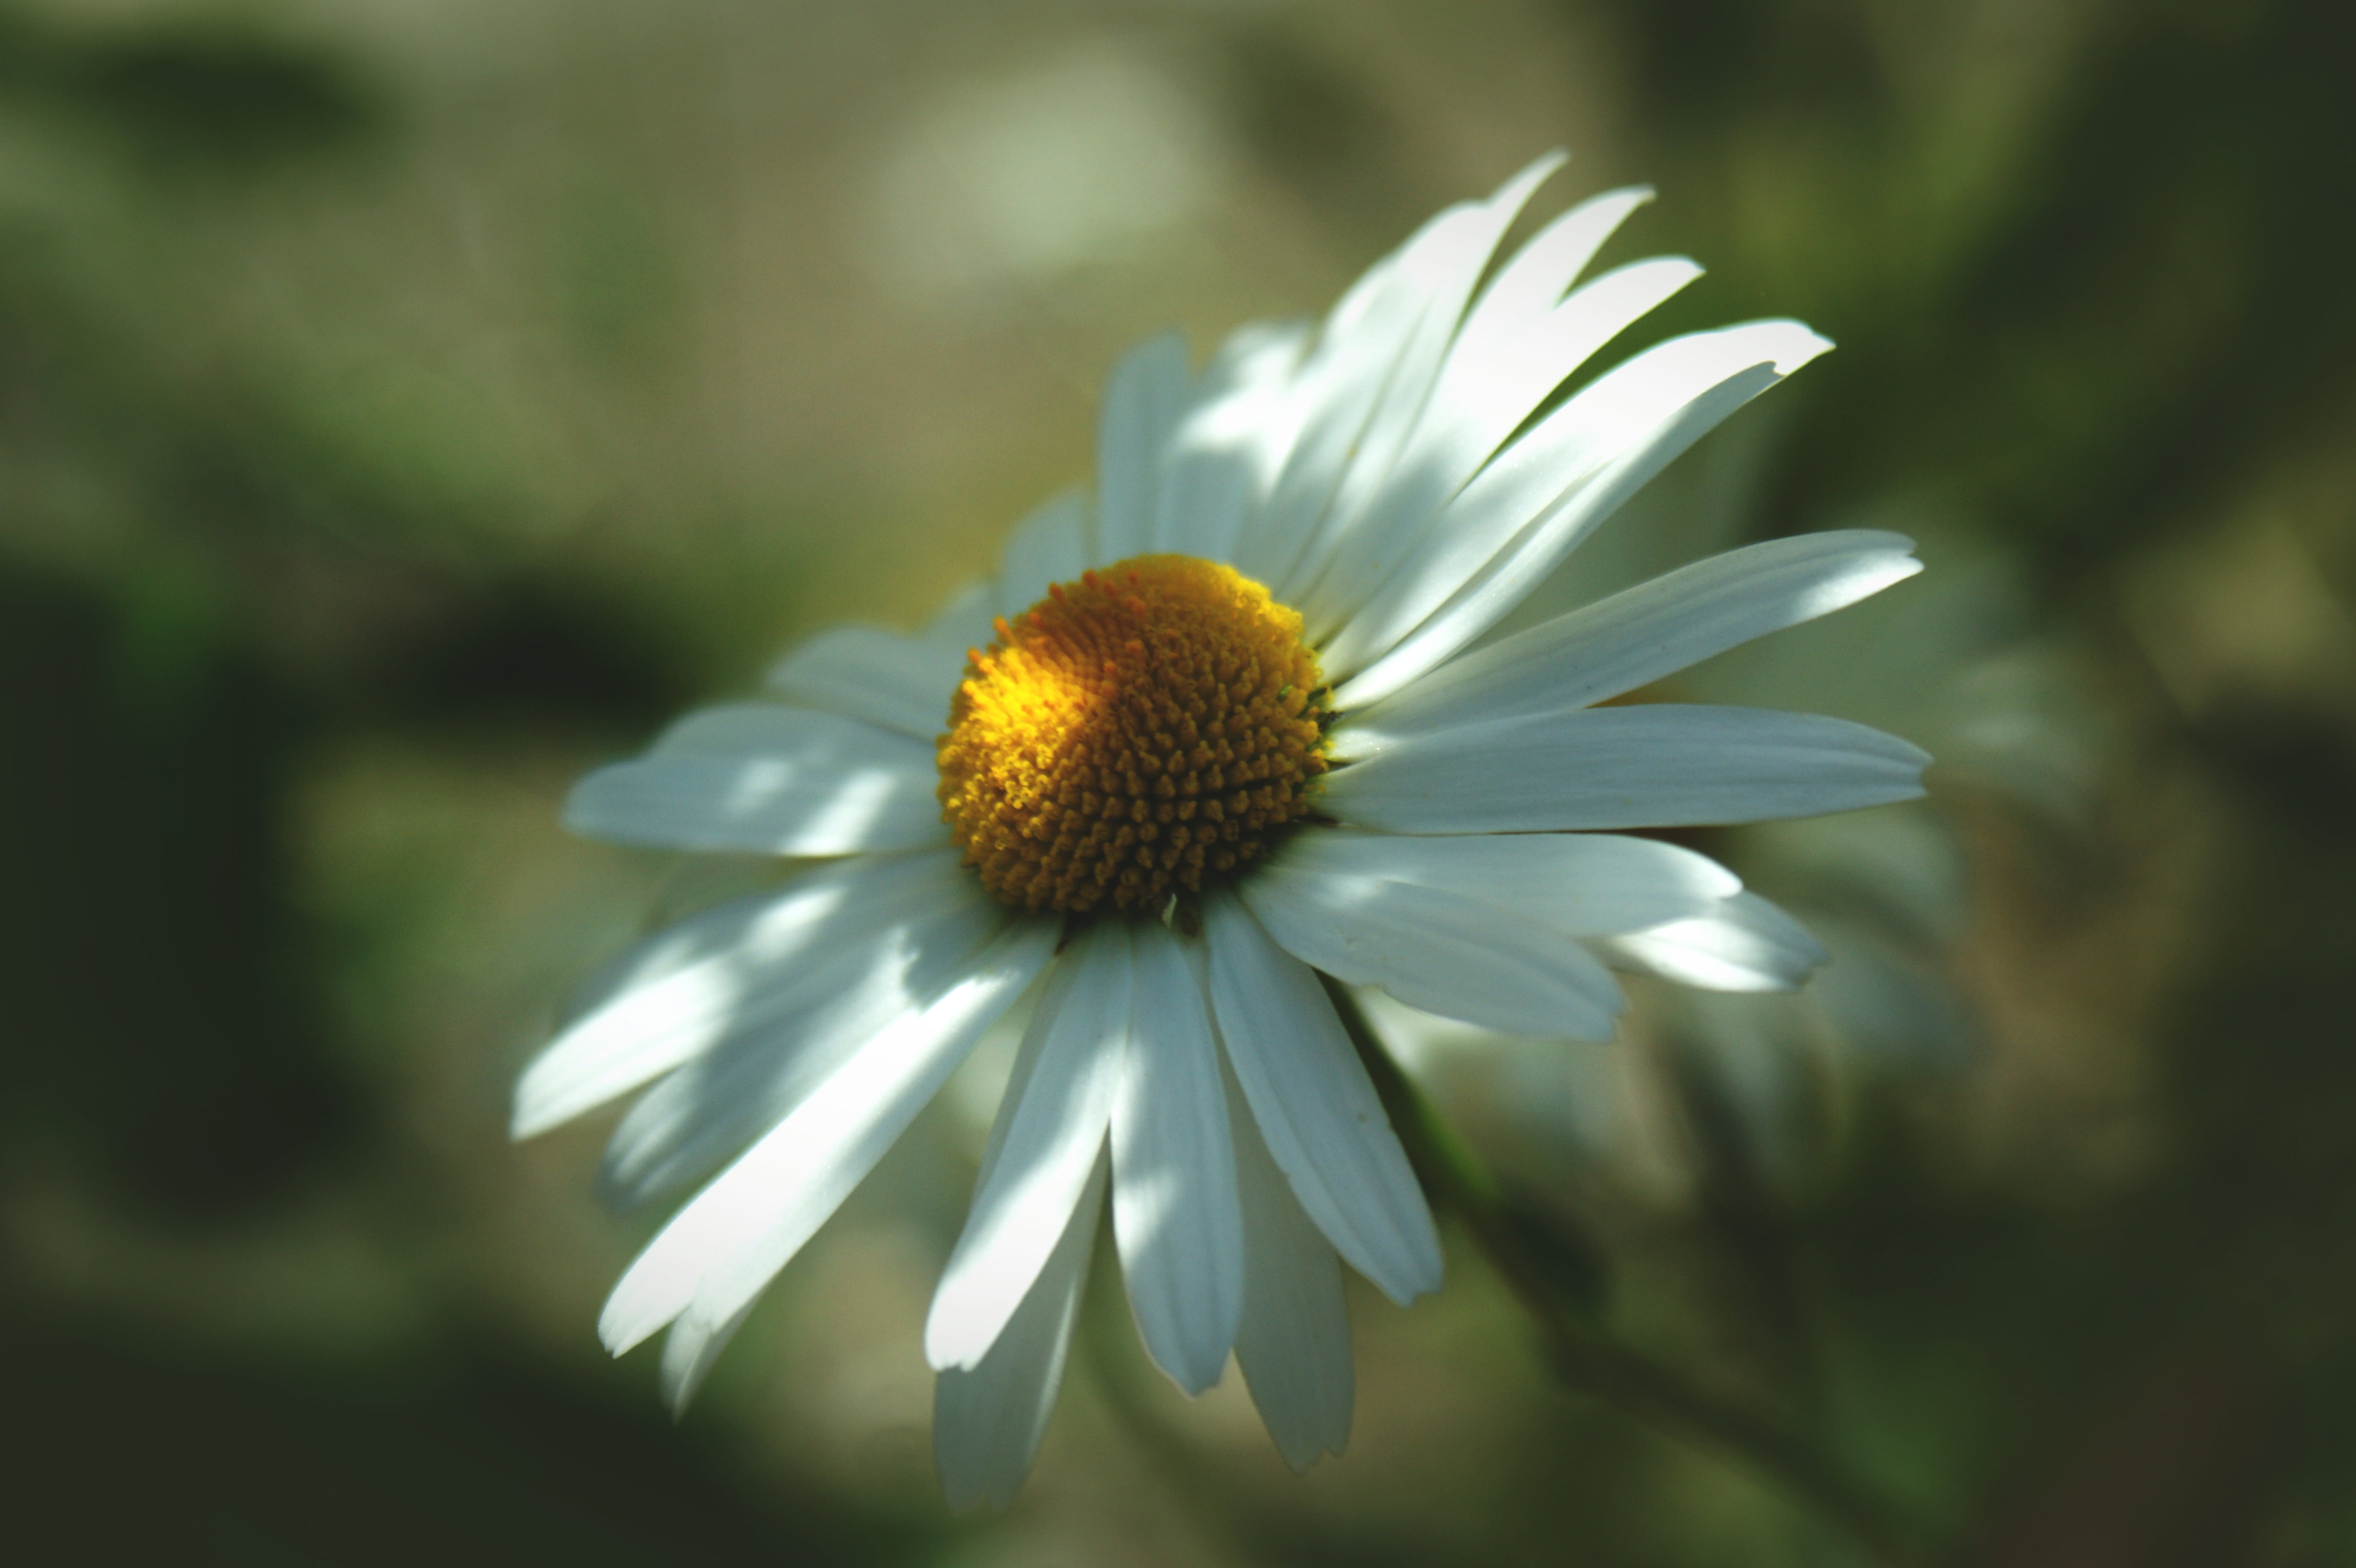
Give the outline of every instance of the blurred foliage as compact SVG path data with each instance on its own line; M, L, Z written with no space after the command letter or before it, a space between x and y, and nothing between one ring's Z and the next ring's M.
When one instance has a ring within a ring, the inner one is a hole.
M342 59L279 43L229 20L198 16L103 32L66 25L37 12L12 11L0 17L0 63L12 98L61 116L73 130L107 140L159 176L197 175L348 147L375 127L380 107Z
M1362 1294L1355 1451L1295 1482L1226 1389L1190 1407L1146 1370L1102 1288L1039 1476L1006 1519L948 1520L926 1476L916 1321L963 1200L972 1129L944 1109L787 1278L685 1427L671 1432L641 1367L609 1368L590 1333L600 1292L645 1225L589 1206L590 1144L506 1145L503 1088L570 983L692 884L554 831L565 779L828 619L911 620L988 561L1006 523L1084 464L1094 381L1124 342L1175 318L1197 332L1312 308L1430 211L1568 142L1578 189L1643 179L1663 191L1629 245L1690 251L1714 270L1646 333L1788 312L1843 347L1686 464L1621 537L1717 543L1861 520L1922 530L1933 571L1789 660L1776 703L2004 724L2051 682L2081 694L2030 728L2029 763L2084 753L2061 806L1943 751L1925 843L1957 865L1951 914L1841 867L1868 837L1716 843L1766 890L1895 950L1969 1019L1861 1052L1793 1058L1762 1122L1738 1051L1664 1003L1613 1054L1527 1058L1595 1136L1584 1153L1515 1133L1504 1089L1450 1101L1514 1187L1516 1223L1598 1252L1560 1287L1705 1379L1807 1408L1957 1564L2301 1564L2356 1561L2356 1076L2342 995L2356 932L2356 300L2339 276L2356 244L2356 14L2328 0L1483 0L1478 5L1058 5L861 7L64 4L0 5L0 805L18 826L0 935L12 1077L0 1106L0 1309L17 1363L5 1496L27 1562L951 1562L1845 1563L1845 1546L1740 1472L1550 1387L1526 1326L1473 1252L1452 1243L1449 1289L1404 1316ZM987 207L1053 152L1061 249L1010 247ZM1168 151L1149 179L1083 155L1140 145Z

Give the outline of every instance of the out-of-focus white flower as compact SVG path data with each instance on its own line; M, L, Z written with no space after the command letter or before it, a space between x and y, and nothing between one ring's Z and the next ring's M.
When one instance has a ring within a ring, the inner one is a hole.
M574 830L623 843L830 859L775 891L715 908L646 944L522 1077L514 1127L527 1136L652 1082L615 1133L605 1179L632 1198L678 1189L730 1158L627 1270L600 1325L616 1354L668 1326L666 1386L683 1402L771 1280L871 1168L986 1030L1028 993L1036 1000L925 1337L937 1378L936 1451L952 1502L1010 1498L1031 1462L1057 1389L1101 1207L1108 1203L1131 1307L1151 1359L1189 1392L1215 1382L1232 1351L1279 1449L1297 1466L1345 1443L1354 1386L1340 1262L1402 1303L1438 1285L1441 1261L1425 1201L1320 976L1496 1030L1605 1039L1625 1004L1612 966L1710 986L1793 986L1822 956L1808 934L1708 858L1624 830L1808 816L1918 795L1922 751L1855 723L1746 707L1606 704L1700 658L1867 596L1918 569L1904 538L1869 530L1776 541L1697 563L1466 653L1621 501L1708 429L1826 347L1798 323L1769 320L1662 342L1547 406L1580 363L1697 274L1684 259L1644 260L1572 285L1644 191L1612 191L1559 216L1492 272L1498 241L1558 158L1548 157L1484 200L1444 211L1353 287L1322 325L1247 328L1196 373L1174 337L1147 342L1117 367L1104 402L1096 494L1054 501L1013 533L1000 574L915 637L852 627L818 635L776 666L772 698L691 714L640 757L584 779L566 809Z
M1052 280L1074 268L1146 253L1195 217L1215 193L1224 162L1206 114L1149 61L1100 42L1085 44L1010 78L967 83L914 117L876 168L868 206L869 254L886 278L967 308L991 289Z

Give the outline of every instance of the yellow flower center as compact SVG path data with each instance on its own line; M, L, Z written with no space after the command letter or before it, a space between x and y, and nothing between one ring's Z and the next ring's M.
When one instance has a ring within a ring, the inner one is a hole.
M1028 910L1085 915L1108 910L1159 912L1173 894L1197 892L1249 866L1309 811L1309 786L1326 768L1320 719L1323 679L1315 656L1300 642L1301 617L1226 566L1180 555L1144 555L1051 586L1046 596L1012 621L999 620L991 648L972 653L937 750L944 819L986 887L1001 901Z

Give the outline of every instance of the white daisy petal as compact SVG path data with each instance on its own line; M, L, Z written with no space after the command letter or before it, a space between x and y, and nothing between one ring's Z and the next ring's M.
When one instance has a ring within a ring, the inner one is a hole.
M970 972L922 1010L907 1014L866 1044L764 1137L681 1209L632 1264L614 1292L600 1320L601 1337L618 1355L682 1314L706 1326L723 1325L758 1293L865 1175L983 1032L1049 961L1058 934L1054 921L1018 921L977 960Z
M1245 575L1268 585L1281 600L1291 588L1384 379L1420 310L1420 296L1400 275L1399 255L1396 252L1365 274L1324 318L1315 345L1286 390L1290 446L1256 525L1237 542L1235 564Z
M1345 823L1402 833L1512 832L1738 823L1847 811L1919 797L1928 756L1909 743L1861 725L1817 715L1695 704L1651 704L1580 710L1429 732L1325 775L1322 807Z
M869 952L900 922L965 900L971 877L962 874L956 851L847 862L814 869L778 892L756 895L705 911L644 945L635 962L638 982L619 986L575 1019L525 1069L516 1089L512 1136L525 1138L560 1124L696 1057L734 1034L771 1022L831 990L836 977L825 972L814 987L803 977L830 970L841 957Z
M1387 1295L1401 1305L1439 1286L1442 1266L1436 1235L1424 1197L1373 1087L1313 971L1276 944L1234 895L1223 893L1204 902L1210 993L1229 1061L1266 1145L1302 1206L1337 1251Z
M1322 523L1280 596L1302 611L1311 637L1316 639L1356 608L1362 586L1344 553L1355 558L1388 556L1388 536L1421 520L1397 517L1376 502L1426 407L1470 298L1505 233L1534 191L1565 159L1558 151L1538 159L1511 178L1487 201L1463 204L1435 220L1399 251L1392 286L1408 296L1400 318L1411 319L1353 438Z
M1909 539L1888 532L1858 530L1811 533L1748 546L1681 568L1451 660L1397 695L1344 721L1333 730L1334 755L1353 758L1381 749L1388 739L1419 731L1582 707L1622 694L1752 639L1830 613L1911 576L1921 569Z
M1349 983L1376 984L1408 1004L1514 1035L1608 1039L1626 1002L1607 970L1568 935L1534 926L1523 916L1440 889L1303 870L1279 860L1241 885L1242 898L1275 940L1305 962Z
M1119 1088L1132 1015L1131 941L1125 923L1111 920L1095 925L1063 954L1027 1032L1003 1099L962 1233L938 1283L925 1333L927 1359L937 1369L974 1368L989 1352L1058 1242L1105 1144L1115 1095Z
M1321 622L1314 629L1332 631L1323 654L1336 671L1354 671L1391 641L1378 589L1432 531L1446 505L1552 392L1594 352L1699 275L1702 269L1684 257L1664 257L1633 263L1585 284L1547 316L1510 334L1461 342L1452 349L1425 420L1355 535L1350 552L1336 560L1321 586L1335 605L1376 607L1333 628Z
M1234 1350L1250 1394L1279 1452L1295 1471L1304 1470L1323 1454L1341 1455L1347 1444L1354 1405L1354 1365L1344 1283L1334 1249L1303 1210L1252 1126L1250 1113L1235 1104L1233 1121L1244 1222L1247 1287Z
M575 832L621 844L798 855L825 855L922 847L948 839L936 794L937 777L931 744L841 715L768 703L739 703L702 710L674 725L643 757L598 768L576 784L566 803L563 821Z
M1801 924L1771 902L1747 892L1731 898L1710 915L1684 918L1597 941L1594 947L1611 962L1707 990L1738 992L1795 990L1828 955Z
M1134 926L1134 987L1129 1049L1111 1121L1113 1225L1133 1313L1151 1358L1187 1393L1198 1393L1217 1381L1230 1350L1242 1305L1242 1240L1233 1150L1216 1050L1202 983L1175 935L1149 919Z
M598 1173L599 1195L615 1208L629 1208L697 1181L789 1112L869 1039L953 982L1004 923L1004 911L980 893L968 875L941 889L930 907L876 923L867 942L851 941L802 964L731 1025L724 1038L652 1088L624 1115L616 1128Z
M1100 1153L1083 1193L1043 1268L987 1355L969 1370L944 1369L936 1378L934 1450L947 1503L954 1511L987 1502L996 1509L1008 1507L1034 1459L1058 1392L1101 1213L1107 1161Z
M710 1003L708 1015L716 1025L737 1004L748 983L720 959L738 945L757 917L777 896L766 892L709 908L635 945L602 968L573 1000L555 1037L522 1069L512 1095L509 1136L519 1142L554 1128L667 1072L708 1047L711 1035L699 1039L687 1021L705 1010L685 1002L675 1012L659 1013L648 1031L616 1029L601 1016L640 991L657 991L682 972L701 968L704 977L672 989L701 993Z
M1650 187L1628 187L1590 197L1549 221L1499 268L1466 317L1460 338L1476 343L1512 334L1553 310L1600 248L1635 209L1650 201L1655 194Z
M1699 264L1684 256L1659 256L1625 264L1581 285L1548 311L1532 319L1496 325L1472 320L1451 354L1419 445L1453 450L1440 470L1460 484L1470 478L1558 386L1598 350L1702 274ZM1454 484L1432 501L1446 500Z
M631 991L658 983L672 974L708 959L729 945L756 908L776 895L775 888L716 905L634 943L595 969L577 989L561 1012L557 1027L559 1037ZM530 1073L551 1051L545 1047L524 1070ZM856 861L818 863L828 869L861 864ZM511 1135L519 1140L534 1134L511 1130ZM533 1118L541 1128L557 1124ZM519 1106L523 1085L519 1079L517 1099ZM889 857L889 864L899 864L899 857Z
M1097 565L1120 561L1143 552L1149 543L1170 435L1189 404L1190 376L1184 338L1177 333L1164 333L1132 349L1114 369L1103 397L1098 437Z
M808 638L770 669L766 684L790 703L840 714L929 742L943 728L949 700L962 671L962 657L946 657L938 642L872 627L844 625Z
M1436 231L1469 209L1457 209L1436 219L1404 247L1366 274L1327 318L1315 355L1303 373L1288 436L1300 433L1268 517L1238 547L1237 564L1249 577L1283 587L1295 586L1292 568L1321 520L1377 390L1391 374L1393 360L1418 320L1422 300L1411 276L1402 276L1404 257ZM1477 341L1511 333L1553 308L1572 279L1617 225L1649 192L1630 189L1598 197L1556 220L1505 264L1465 319L1464 335ZM1529 188L1559 160L1550 158L1525 172L1507 190Z
M1041 507L1014 530L1006 545L997 585L997 615L1010 619L1022 614L1045 596L1049 585L1076 578L1090 564L1087 500L1082 490L1068 490ZM962 674L962 658L934 714L927 738L940 732L950 695Z
M1444 285L1449 260L1462 263L1476 234L1488 229L1490 204L1462 203L1436 216L1350 288L1322 323L1316 346L1296 379L1297 435L1258 530L1240 545L1237 565L1248 575L1269 585L1283 602L1295 603L1323 564L1327 553L1309 546L1326 521L1345 472L1365 447L1367 424L1431 305L1436 282ZM1506 187L1526 192L1562 160L1551 154Z
M1290 323L1243 329L1231 337L1205 370L1196 402L1173 432L1149 547L1224 563L1232 557L1245 529L1271 490L1294 434L1298 401L1291 394L1291 381L1309 340L1306 324Z
M1450 502L1438 525L1352 623L1353 644L1369 662L1361 670L1329 662L1328 672L1344 678L1334 700L1344 710L1367 704L1401 689L1471 642L1516 604L1599 522L1658 470L1737 408L1828 349L1828 342L1794 321L1765 321L1676 338L1647 350L1599 377L1517 440Z
M1586 937L1641 929L1675 918L1707 915L1741 889L1740 879L1705 855L1658 841L1598 833L1415 836L1344 829L1298 833L1278 852L1286 865L1342 876L1408 883L1451 892L1572 936Z

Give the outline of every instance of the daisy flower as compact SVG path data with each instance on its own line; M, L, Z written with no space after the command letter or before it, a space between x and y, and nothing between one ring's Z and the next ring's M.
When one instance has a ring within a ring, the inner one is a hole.
M1346 1442L1354 1386L1341 1263L1402 1304L1439 1285L1441 1257L1426 1202L1336 1010L1334 985L1372 985L1420 1010L1521 1036L1607 1038L1624 1006L1614 967L1708 986L1795 985L1822 957L1804 929L1701 854L1625 831L1835 812L1916 796L1925 754L1880 732L1812 714L1676 703L1607 705L1697 659L1854 601L1914 572L1907 540L1868 531L1788 538L1710 558L1501 640L1483 637L1630 493L1722 418L1829 346L1798 322L1764 320L1665 340L1557 397L1580 365L1700 271L1685 258L1645 259L1578 282L1592 254L1649 193L1619 189L1573 207L1493 268L1496 246L1559 156L1432 220L1350 289L1322 324L1246 328L1195 372L1179 338L1149 340L1118 364L1103 400L1096 489L1052 501L1012 534L999 575L915 636L855 626L818 634L774 667L768 697L691 713L639 756L583 779L564 812L573 831L619 843L818 860L771 891L702 912L633 952L519 1080L514 1132L529 1136L651 1083L616 1130L603 1175L616 1197L643 1200L711 1176L629 1266L599 1325L617 1355L668 1326L663 1382L682 1403L762 1294L995 1023L1025 1002L1029 1021L924 1338L937 1380L935 1451L951 1502L1007 1501L1030 1466L1055 1397L1104 1208L1145 1349L1183 1391L1204 1391L1234 1354L1278 1449L1298 1468Z

